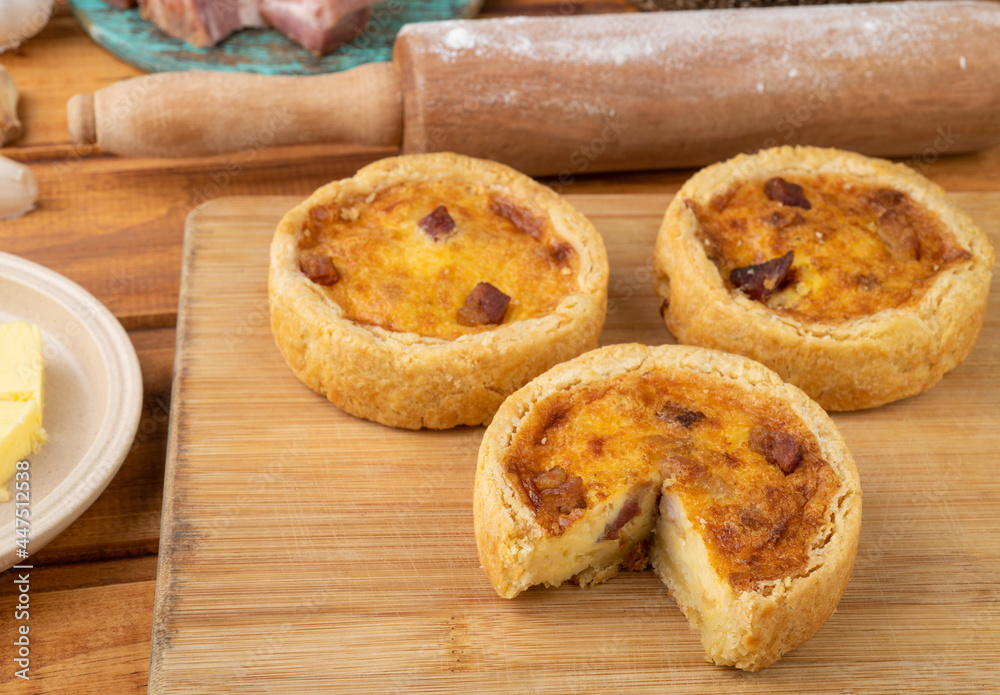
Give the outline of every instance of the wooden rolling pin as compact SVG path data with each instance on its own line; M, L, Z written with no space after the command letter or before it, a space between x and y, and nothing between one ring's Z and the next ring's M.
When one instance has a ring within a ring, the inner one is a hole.
M448 150L503 161L528 174L571 176L586 172L697 166L771 145L799 143L840 147L875 155L932 157L1000 145L1000 5L986 1L933 1L844 6L822 6L437 22L404 26L397 39L392 63L369 64L343 73L308 77L281 77L202 72L154 74L126 81L69 101L69 124L75 142L97 143L104 152L141 156L201 156L272 145L315 142L340 142L401 147L405 153Z

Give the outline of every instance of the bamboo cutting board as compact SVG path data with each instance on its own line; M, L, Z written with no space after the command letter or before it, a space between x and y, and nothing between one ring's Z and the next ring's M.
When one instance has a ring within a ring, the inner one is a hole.
M187 226L150 678L152 693L437 693L464 692L559 693L669 692L676 693L957 693L1000 690L1000 473L1000 292L994 287L984 332L969 359L929 393L868 412L835 415L862 474L865 520L854 577L836 613L814 638L759 674L750 674L706 664L698 639L652 572L625 574L594 588L532 589L514 600L498 599L479 566L473 533L471 491L482 427L438 432L398 431L349 417L299 383L281 359L269 332L265 271L272 229L297 198L223 198L195 210ZM651 290L651 247L670 195L569 196L592 219L607 243L612 270L609 315L602 342L671 342ZM1000 193L973 193L954 195L1000 246Z

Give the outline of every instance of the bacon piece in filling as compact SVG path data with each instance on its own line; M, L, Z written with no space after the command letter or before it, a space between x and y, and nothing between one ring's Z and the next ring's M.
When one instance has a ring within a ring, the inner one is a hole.
M336 284L340 279L340 275L333 263L333 259L328 256L318 255L309 255L300 257L299 265L302 272L313 282L319 285L326 286L330 286Z
M465 305L458 310L457 319L459 324L467 326L498 324L502 322L511 298L493 285L486 282L479 282L466 299Z
M786 475L792 473L800 463L803 455L803 448L801 442L794 436L788 433L757 426L751 431L748 446L750 450L763 455L769 463L778 467Z
M764 302L777 290L783 286L789 278L789 273L794 257L794 253L790 251L780 257L770 260L764 263L733 269L730 274L730 280L738 288L742 290L753 300Z
M418 226L434 241L438 241L452 233L456 228L456 224L445 206L441 205L423 218L418 222Z

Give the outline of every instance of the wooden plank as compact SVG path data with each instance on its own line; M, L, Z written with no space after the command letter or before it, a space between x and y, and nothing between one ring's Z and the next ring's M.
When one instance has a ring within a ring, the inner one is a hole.
M534 589L511 601L497 598L479 567L472 528L471 489L481 427L437 432L397 431L349 417L300 384L285 366L269 333L266 294L267 249L274 224L297 198L215 200L192 216L188 227L150 680L151 692L529 692L542 693L670 690L674 692L799 693L806 688L831 693L967 692L1000 689L1000 529L993 518L1000 496L995 464L1000 437L1000 291L995 285L983 336L968 360L929 392L876 410L834 416L858 462L865 491L865 519L855 576L837 612L814 638L756 676L705 664L697 637L651 572L630 574L593 588ZM670 342L651 289L651 249L669 194L569 197L602 231L611 259L610 308L602 342ZM1000 244L1000 194L964 193L954 196Z
M95 695L99 693L126 693L144 691L148 668L150 639L148 617L151 612L155 591L156 557L150 556L123 560L37 567L29 571L30 620L14 620L15 606L20 601L14 587L17 569L0 573L0 611L4 616L4 638L0 642L0 659L5 665L0 671L0 690L6 695ZM12 630L21 625L29 626L30 681L15 677L16 638Z
M267 191L305 195L329 179L351 175L357 168L389 153L384 149L342 149L339 157L332 160L317 157L306 162L300 147L292 159L273 159L274 152L261 150L189 162L187 168L170 169L158 161L111 158L50 161L31 165L40 187L38 209L19 219L5 220L0 229L0 249L31 259L71 278L97 297L130 329L171 327L175 324L184 219L197 205L222 195Z
M144 390L143 409L137 434L131 449L121 468L100 497L59 536L32 556L32 562L35 566L156 554L159 546L160 516L174 354L175 332L172 328L129 333L142 368Z

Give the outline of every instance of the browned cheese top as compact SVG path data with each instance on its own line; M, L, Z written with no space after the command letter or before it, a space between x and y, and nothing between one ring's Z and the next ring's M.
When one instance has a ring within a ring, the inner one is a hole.
M678 496L690 521L706 541L713 567L738 590L751 590L758 582L794 576L805 569L811 547L821 543L828 507L841 481L821 455L817 440L796 415L780 401L763 398L736 385L721 385L694 374L679 375L658 370L613 378L553 394L535 405L515 436L503 465L509 477L521 490L541 527L558 536L603 499L651 481L658 485L666 481L665 492Z
M317 205L311 208L299 241L300 269L354 322L446 340L488 329L498 324L542 316L553 311L564 297L576 291L580 259L573 246L554 232L551 221L505 197L473 184L424 183L386 188L371 199L360 199L348 206Z
M917 302L939 272L971 258L937 216L903 192L862 184L843 176L824 174L739 182L704 205L685 200L699 220L699 237L729 287L738 288L780 313L813 321L842 321ZM781 268L780 259L791 251L789 268Z

